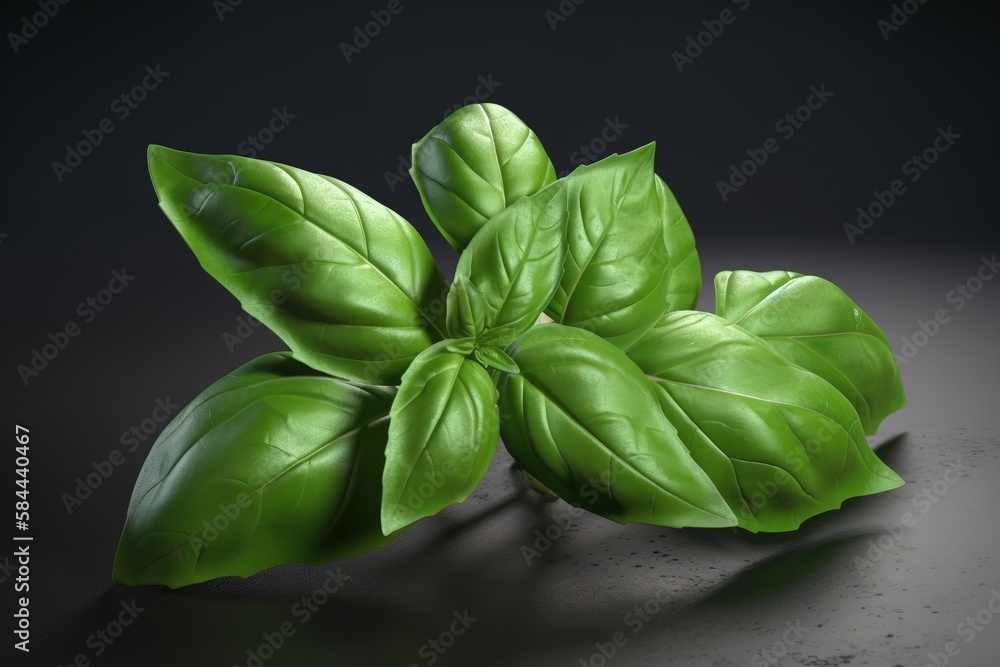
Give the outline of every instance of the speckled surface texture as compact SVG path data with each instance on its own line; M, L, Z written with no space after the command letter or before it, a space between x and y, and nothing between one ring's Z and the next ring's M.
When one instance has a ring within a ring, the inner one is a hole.
M599 665L614 648L613 665L899 665L921 667L953 641L959 651L948 664L975 667L993 666L1000 644L995 627L968 624L966 616L992 620L991 598L999 584L997 519L1000 433L996 429L1000 284L989 284L901 368L911 404L887 420L872 441L879 455L907 480L907 486L878 496L851 500L840 510L813 519L793 534L756 536L725 530L674 530L634 524L624 526L587 514L533 490L502 447L482 484L467 501L417 525L386 548L330 566L344 585L303 622L300 603L328 578L327 569L287 565L245 580L223 580L176 591L111 586L110 566L137 459L71 518L55 514L44 521L50 536L37 549L43 579L37 594L39 652L61 665L87 649L86 638L134 599L145 610L99 664L248 665L248 653L288 621L296 632L265 665L425 665L513 665L525 667ZM807 247L767 248L703 242L706 277L723 268L809 270L841 284L883 327L895 347L946 301L947 291L976 271L982 253L857 250L819 252ZM428 645L467 612L466 629L442 655ZM58 440L66 425L38 423L38 440ZM51 478L60 479L80 466L42 460ZM901 531L897 525L907 512L915 518ZM712 295L706 290L701 307L712 309Z

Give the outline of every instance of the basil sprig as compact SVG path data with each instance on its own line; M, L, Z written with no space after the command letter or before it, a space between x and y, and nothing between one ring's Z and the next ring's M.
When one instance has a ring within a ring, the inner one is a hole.
M866 439L887 415L906 404L898 368L883 332L848 296L825 279L789 272L724 271L716 277L717 315L692 311L701 287L700 263L690 225L672 192L654 171L655 144L606 158L558 179L537 135L511 112L495 104L475 104L456 111L414 146L411 174L428 215L447 241L462 253L449 287L417 231L399 215L342 181L279 164L240 157L203 155L151 146L149 171L162 209L207 271L291 348L255 359L212 385L171 421L154 444L137 480L115 562L116 582L180 586L228 575L245 576L287 562L325 563L383 545L408 526L467 498L495 456L498 437L536 485L610 520L676 527L739 527L754 532L788 531L850 498L890 490L904 482L873 453Z

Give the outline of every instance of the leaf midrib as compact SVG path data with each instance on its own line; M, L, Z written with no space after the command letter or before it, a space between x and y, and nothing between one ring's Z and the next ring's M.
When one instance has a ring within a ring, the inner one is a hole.
M258 190L239 185L222 183L212 184L217 188L233 188L254 193L266 198L300 217L302 222L308 223L321 231L326 236L348 249L373 268L386 282L397 290L412 304L414 308L423 318L439 335L441 339L447 338L434 321L416 302L414 296L409 294L385 274L383 270L368 257L315 221L307 217L304 210L306 198L298 179L283 165L275 163L269 163L285 174L297 185L303 205L303 211L299 211L288 204ZM327 179L322 179L349 200L358 217L358 222L362 229L362 234L367 242L367 235L363 229L363 222L356 204L348 192ZM190 177L168 161L163 159L164 163L185 179L204 187L210 185ZM391 210L380 204L386 210L389 215L394 215Z
M388 418L390 410L386 409L384 413L378 414L360 425L353 428L324 443L311 452L291 463L251 493L247 495L246 499L252 498L276 481L304 463L319 455L322 451L335 444L344 438L367 429L382 419ZM168 557L191 542L203 529L188 535L187 539L143 566L141 570L147 570L157 563ZM267 396L256 400L225 420L227 421L241 414L252 405L273 396ZM151 491L162 483L171 473L182 455L168 473L156 484L148 490ZM277 395L291 396L328 403L328 401L312 397L305 397L288 394ZM227 512L221 512L206 524L210 525ZM203 440L203 436L184 453L186 454L191 451ZM152 531L143 535L138 539L143 540L150 535L164 531ZM184 534L180 531L166 531Z

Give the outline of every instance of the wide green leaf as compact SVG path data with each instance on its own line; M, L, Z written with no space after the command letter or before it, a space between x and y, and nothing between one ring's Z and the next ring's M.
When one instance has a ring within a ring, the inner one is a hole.
M633 521L673 527L693 526L719 527L736 525L737 520L707 475L697 466L674 429L659 410L655 389L640 370L618 347L585 330L547 323L534 327L514 342L507 350L520 369L520 375L502 375L499 384L503 440L513 457L535 478L568 502L620 522Z
M521 199L501 212L484 225L462 253L456 269L456 278L451 290L461 292L454 298L449 294L448 330L455 336L478 335L491 328L511 328L516 336L531 327L550 301L559 284L566 252L566 202L564 189L561 182L548 187L536 194ZM471 295L480 299L484 307L478 308L463 306Z
M496 104L470 104L455 111L413 146L411 174L429 216L448 242L458 250L464 249L479 229L490 219L525 196L531 195L556 180L555 170L537 136L512 112Z
M382 482L381 524L384 532L388 534L466 498L480 481L496 451L499 434L497 391L488 373L478 362L446 350L452 341L443 341L422 352L405 373L397 397L392 406L385 466Z
M634 342L670 308L671 288L681 295L692 288L687 280L672 287L668 237L683 237L680 209L659 185L653 167L655 144L651 144L624 155L613 155L594 164L580 167L564 179L568 202L567 251L561 283L546 312L555 322L587 329L623 348ZM691 250L683 241L678 256L680 265L690 256Z
M395 384L417 353L444 337L445 283L423 239L403 218L345 183L288 166L236 156L197 155L151 145L148 168L163 210L194 252L205 269L239 299L244 309L278 334L302 362L327 373L372 384Z
M745 529L755 532L793 531L805 520L824 511L838 508L845 499L884 491L903 485L903 481L874 454L867 442L858 415L851 403L830 383L784 359L759 338L710 313L684 312L669 313L626 352L654 386L663 411L698 464L710 477Z
M290 353L273 353L254 360L209 387L176 416L153 445L135 484L114 567L114 581L131 585L165 584L172 588L230 575L245 577L273 566L296 561L320 565L383 545L389 541L379 528L380 491L390 407L395 390L357 385L323 375L293 359Z
M759 273L748 271L727 271L718 274L715 279L717 314L764 339L774 350L790 361L822 377L836 387L853 404L859 415L866 433L874 434L883 418L906 404L899 368L888 340L872 319L837 286L822 278L785 271Z

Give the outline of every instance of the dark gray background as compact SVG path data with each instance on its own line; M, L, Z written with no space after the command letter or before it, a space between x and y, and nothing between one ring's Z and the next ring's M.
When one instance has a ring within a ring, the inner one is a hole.
M951 639L960 643L950 665L991 665L1000 646L990 626L966 644L957 625L986 607L1000 577L996 563L998 316L1000 281L991 281L959 311L947 295L997 252L996 8L970 2L927 2L886 42L875 23L893 12L890 2L793 3L752 1L745 11L728 2L617 3L587 0L553 31L544 13L559 2L411 3L348 65L337 46L387 4L244 1L220 20L211 1L168 3L68 3L19 51L4 54L6 194L0 241L5 429L22 422L32 428L32 655L16 664L66 665L87 648L87 638L134 598L146 611L93 665L234 665L290 616L290 605L324 581L324 569L289 565L244 581L215 582L179 591L114 587L109 572L131 489L149 444L139 448L70 516L60 499L166 397L183 404L222 374L282 343L263 329L230 354L222 339L242 314L236 301L206 274L156 207L144 162L148 142L199 152L232 153L280 107L297 116L259 156L340 177L400 212L424 233L447 274L457 258L438 238L410 184L389 189L384 174L451 107L476 91L481 76L501 83L488 99L513 109L539 134L558 170L569 169L576 148L599 135L608 117L629 125L607 150L621 152L657 140L657 168L683 205L698 238L706 285L701 307L712 308L711 277L722 269L788 269L823 275L845 288L884 328L897 352L941 308L952 318L901 369L911 405L889 419L872 442L909 485L881 496L853 501L788 536L753 537L722 531L676 531L575 516L572 528L529 568L520 552L568 506L527 492L502 449L481 488L467 502L415 527L388 548L340 563L349 583L265 665L426 664L419 648L465 609L478 619L437 665L579 665L621 629L629 639L610 664L750 665L797 621L808 631L788 647L782 665L923 665ZM961 137L867 232L850 243L842 227L900 174L902 164L950 125ZM15 370L58 329L123 266L137 278L26 387ZM921 493L943 479L944 463L960 461L968 472L869 566L857 564ZM777 137L782 148L725 203L715 184L768 137ZM60 183L50 164L108 115L117 128ZM737 19L681 74L670 57L727 7ZM114 117L109 104L158 64L170 74L124 121ZM782 138L773 125L823 83L834 95L791 139ZM670 598L637 634L625 615L650 600L662 583ZM15 1L4 6L1 28L12 32L39 6ZM5 599L13 599L11 578L0 572ZM13 438L3 465L13 467ZM13 654L7 628L2 654Z

